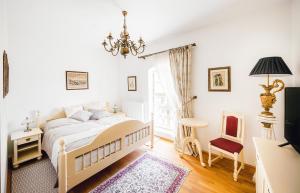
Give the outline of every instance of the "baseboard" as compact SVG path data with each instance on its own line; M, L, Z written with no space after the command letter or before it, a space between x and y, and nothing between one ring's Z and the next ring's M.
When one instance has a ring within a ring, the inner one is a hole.
M159 138L160 138L160 139L165 141L172 142L173 144L174 140L171 140L171 139L159 136L154 136Z

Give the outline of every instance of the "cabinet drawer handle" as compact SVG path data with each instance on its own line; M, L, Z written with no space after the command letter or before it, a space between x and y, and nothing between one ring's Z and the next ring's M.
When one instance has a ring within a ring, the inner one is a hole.
M31 139L32 138L27 138L26 141L30 141Z

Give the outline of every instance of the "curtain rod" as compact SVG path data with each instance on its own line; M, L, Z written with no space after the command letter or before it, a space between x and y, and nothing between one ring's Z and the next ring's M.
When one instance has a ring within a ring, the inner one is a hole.
M178 47L165 50L149 54L140 56L138 58L146 59L148 57L159 54L166 52L167 52L172 49L175 49L185 47L190 45L194 47L195 45L196 47L196 43L191 43L193 44L189 44L182 46Z

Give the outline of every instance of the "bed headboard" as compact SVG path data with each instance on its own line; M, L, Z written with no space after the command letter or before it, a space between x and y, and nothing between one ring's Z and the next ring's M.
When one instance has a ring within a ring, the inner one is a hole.
M65 113L64 108L58 108L56 109L55 109L49 113L49 114L45 116L41 116L39 119L38 123L38 127L43 129L45 126L45 125L47 122L48 121L61 118L65 118L66 117Z
M38 127L43 129L45 126L45 125L47 122L48 121L61 118L66 118L66 113L65 115L64 107L59 107L61 108L56 108L54 109L49 113L43 116L39 117L38 123ZM96 109L99 108L104 109L108 111L110 108L110 104L107 102L103 103L99 102L89 102L91 103L82 104L78 104L81 105L85 108L83 109L87 109L95 107ZM73 104L72 106L74 106Z

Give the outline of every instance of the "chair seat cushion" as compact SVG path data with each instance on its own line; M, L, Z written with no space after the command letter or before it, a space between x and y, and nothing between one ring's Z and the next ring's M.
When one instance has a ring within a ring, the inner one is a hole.
M243 148L243 145L239 143L223 138L217 138L217 139L210 141L211 145L212 145L221 149L227 151L231 153L240 153Z

